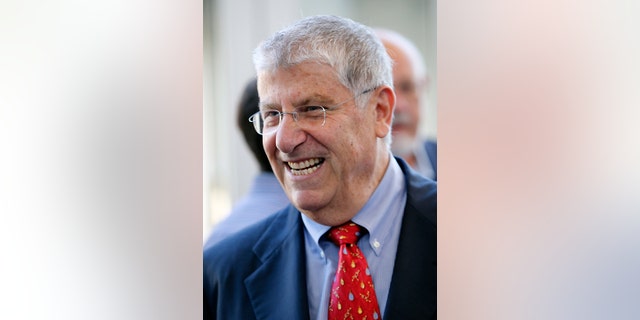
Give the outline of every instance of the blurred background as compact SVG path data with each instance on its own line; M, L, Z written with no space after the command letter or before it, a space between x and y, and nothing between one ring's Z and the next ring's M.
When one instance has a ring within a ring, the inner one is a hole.
M228 214L234 202L248 190L252 177L258 172L258 166L241 136L235 120L236 107L245 84L255 73L252 62L252 50L266 37L303 17L318 14L331 14L347 17L371 27L381 27L394 30L404 35L415 43L423 54L430 78L430 86L426 88L422 113L421 136L435 138L437 129L436 52L436 1L430 0L426 1L406 0L397 1L369 0L331 1L293 0L248 1L244 0L205 0L203 7L203 55L203 142L204 146L203 173L203 237L207 236L213 225Z
M436 27L435 3L427 1L324 1L319 3L288 1L90 1L62 0L38 1L0 0L0 253L0 319L199 319L202 315L202 220L208 229L215 211L224 215L256 168L232 121L241 86L252 74L251 51L263 37L303 16L318 13L338 13L369 25L394 28L412 38L423 51L435 85ZM440 319L640 319L640 196L640 108L640 2L551 0L517 2L505 0L477 1L447 0L437 4L437 89L432 85L427 114L435 115L437 98L438 179L438 314ZM428 116L425 134L435 135L435 116Z

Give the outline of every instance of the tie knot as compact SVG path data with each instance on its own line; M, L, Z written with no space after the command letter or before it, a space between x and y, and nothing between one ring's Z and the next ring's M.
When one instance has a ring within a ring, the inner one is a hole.
M361 234L360 230L361 230L360 226L350 221L340 226L331 228L328 235L330 240L337 245L348 244L356 244L358 239Z

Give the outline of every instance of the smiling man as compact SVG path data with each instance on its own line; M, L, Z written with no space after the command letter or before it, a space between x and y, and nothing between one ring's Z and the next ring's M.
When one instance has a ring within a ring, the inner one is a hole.
M264 148L274 172L291 202L289 207L204 251L203 286L204 318L212 319L436 319L436 183L421 176L400 159L392 156L389 145L395 100L390 59L383 46L371 29L348 19L332 16L314 16L303 19L261 43L254 53L260 99L260 111L249 118L263 138Z

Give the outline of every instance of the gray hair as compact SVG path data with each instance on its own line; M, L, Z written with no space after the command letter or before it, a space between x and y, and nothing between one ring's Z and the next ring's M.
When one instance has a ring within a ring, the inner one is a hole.
M254 51L253 60L257 73L290 67L305 62L315 62L328 64L335 70L339 81L355 95L369 89L382 85L393 86L391 61L384 47L372 29L349 19L330 15L318 15L305 18L278 32L260 44ZM356 101L359 106L363 105L363 101Z

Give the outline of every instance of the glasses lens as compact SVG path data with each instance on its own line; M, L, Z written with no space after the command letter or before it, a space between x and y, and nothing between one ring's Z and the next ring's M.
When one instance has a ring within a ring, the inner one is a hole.
M248 119L252 124L254 128L258 134L262 134L263 132L263 122L260 113L255 113Z
M253 123L255 130L260 134L270 134L277 130L279 127L283 117L289 114L301 129L312 129L316 127L320 127L324 125L326 117L326 111L324 107L320 106L308 106L299 109L295 112L281 112L273 110L259 112L254 115L248 120Z
M260 129L263 134L267 134L272 132L278 128L282 116L281 112L273 110L268 110L260 112Z
M321 106L311 106L305 107L303 111L298 112L299 118L298 123L301 127L308 128L313 128L325 125L324 124L326 114L325 113L325 108Z

